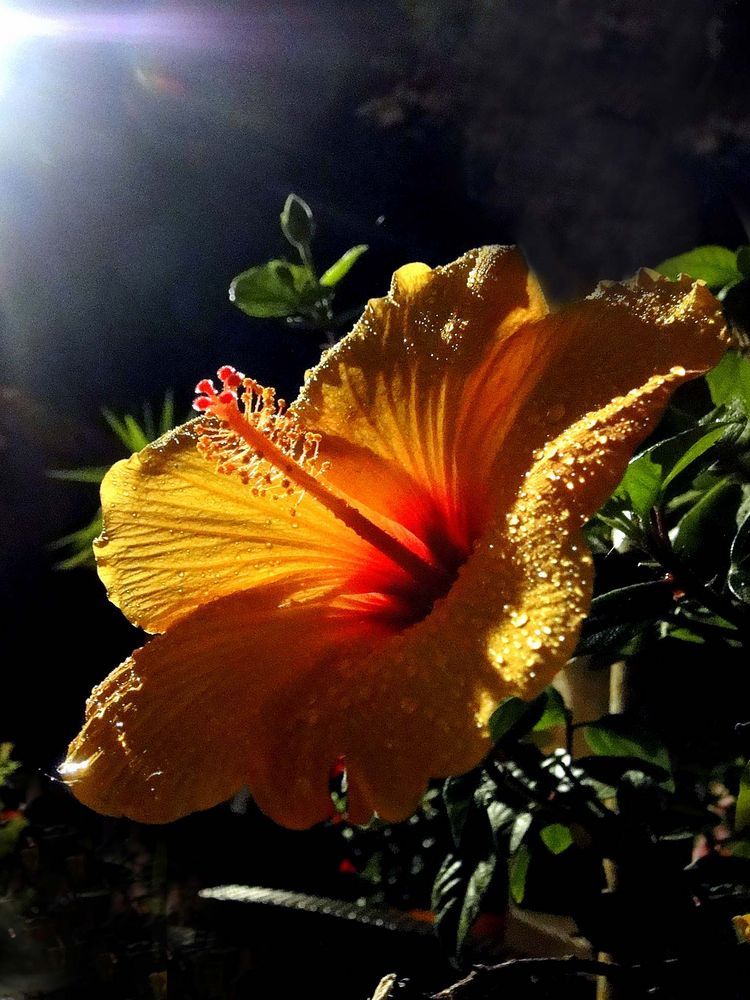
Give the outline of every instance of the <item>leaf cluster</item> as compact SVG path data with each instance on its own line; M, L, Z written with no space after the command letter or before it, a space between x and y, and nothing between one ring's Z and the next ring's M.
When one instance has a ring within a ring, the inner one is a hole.
M586 531L599 563L599 589L579 642L578 653L610 656L633 652L645 643L669 637L699 644L717 638L736 648L747 636L750 620L750 363L740 354L731 350L706 378L708 403L699 414L683 408L684 397L671 406L656 438L631 461L620 484Z
M313 258L312 247L315 225L311 208L300 196L290 193L279 218L283 236L298 254L299 262L277 259L247 269L233 279L229 289L229 300L248 315L255 318L280 318L299 328L329 332L348 321L351 315L335 317L332 307L336 289L368 247L364 245L353 246L321 274L317 272Z
M568 748L546 749L549 738L562 728L569 743L573 728L569 713L556 689L550 687L531 703L509 697L496 711L491 722L495 746L480 768L445 782L443 794L454 843L435 879L432 902L441 941L459 963L471 958L477 948L471 931L481 913L503 914L509 905L527 905L540 910L571 913L595 947L604 950L630 941L634 955L642 954L650 936L686 938L696 923L696 899L710 907L717 877L713 867L690 865L694 838L716 826L716 794L697 794L697 775L680 773L665 745L634 715L610 715L580 726L590 753L575 757ZM722 858L742 868L732 873L738 906L749 900L750 862ZM604 892L603 862L613 862L627 878L622 889ZM746 772L743 806L750 810L750 771ZM640 927L632 927L634 912L638 913Z
M102 411L104 418L115 439L126 455L139 451L175 426L174 400L171 391L167 391L157 414L148 403L143 405L140 419L131 413L117 414L105 407ZM93 567L95 563L92 544L102 531L102 512L100 507L87 524L55 540L50 546L51 551L67 553L54 564L57 570L66 570L81 567ZM110 465L82 467L68 470L49 470L47 474L53 479L99 486Z

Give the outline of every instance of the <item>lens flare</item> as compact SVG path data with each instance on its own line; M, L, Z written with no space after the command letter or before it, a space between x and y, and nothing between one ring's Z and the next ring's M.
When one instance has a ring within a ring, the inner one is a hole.
M65 29L64 22L59 18L42 16L18 9L0 5L0 50L8 49L19 43L32 38L53 37L64 33Z

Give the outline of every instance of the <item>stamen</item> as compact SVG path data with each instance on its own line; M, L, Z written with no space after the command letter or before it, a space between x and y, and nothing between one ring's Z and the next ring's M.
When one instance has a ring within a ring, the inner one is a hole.
M285 400L275 401L275 389L262 386L228 366L223 366L217 373L223 388L218 393L211 380L203 379L196 387L197 397L192 406L206 416L198 440L198 450L208 459L214 461L219 472L225 474L237 474L255 496L267 497L275 501L287 498L295 498L290 514L294 516L304 494L310 494L345 524L407 572L418 584L434 594L443 593L451 581L443 569L427 562L392 535L371 521L343 495L319 480L329 466L319 458L321 435L305 430L287 410Z

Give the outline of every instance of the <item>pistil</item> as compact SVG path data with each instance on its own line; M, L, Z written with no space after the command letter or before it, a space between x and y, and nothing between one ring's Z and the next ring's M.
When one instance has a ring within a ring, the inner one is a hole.
M283 399L276 402L274 390L260 386L228 365L217 371L224 387L218 393L210 380L202 380L196 387L195 409L216 419L218 426L207 425L199 440L201 449L206 456L217 460L218 471L239 474L255 493L265 494L271 489L287 494L310 495L340 520L407 573L420 589L435 597L447 592L451 579L442 567L427 561L394 536L368 518L345 496L320 479L328 465L318 462L318 452L321 436L305 430L287 411Z

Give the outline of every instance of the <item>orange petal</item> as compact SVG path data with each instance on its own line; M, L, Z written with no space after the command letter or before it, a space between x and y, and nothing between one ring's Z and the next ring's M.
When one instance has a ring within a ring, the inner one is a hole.
M285 581L287 599L304 600L333 591L372 559L372 550L359 537L313 500L304 497L293 518L287 505L257 496L235 475L221 475L196 449L196 420L174 431L126 461L119 462L109 471L101 487L105 529L96 546L98 571L111 599L134 623L151 632L161 631L202 605L226 595Z
M425 619L377 648L357 669L356 677L338 669L329 671L324 686L311 674L286 713L292 724L280 734L277 749L288 782L305 769L304 761L332 728L340 732L339 752L345 753L352 775L352 810L359 819L373 809L386 819L399 820L414 810L429 778L461 773L478 763L490 745L486 724L498 701L510 694L531 698L543 689L572 653L590 601L592 565L581 527L615 488L636 445L651 431L676 385L714 363L723 351L724 332L713 298L700 287L655 286L648 275L641 277L635 302L627 300L632 290L604 290L608 305L595 300L571 310L576 320L548 380L552 407L560 405L555 396L558 387L571 401L573 385L585 403L600 400L602 405L581 414L581 404L565 411L575 419L568 426L556 410L542 422L533 410L547 401L543 383L523 415L538 417L527 426L558 429L559 434L530 456L523 423L513 435L515 452L503 452L504 500L448 594ZM619 366L589 376L582 364L589 353L602 362L602 321L611 340L623 337L613 350ZM310 699L315 697L317 729L304 724ZM570 378L564 385L555 381L561 370ZM594 331L599 331L598 351L590 342ZM573 382L575 360L581 365Z
M386 819L401 819L413 809L429 777L459 773L478 763L488 746L487 721L496 703L507 694L533 696L571 655L591 593L591 561L579 528L614 488L635 445L647 434L674 386L716 361L724 345L714 301L704 289L656 283L646 274L633 289L617 286L554 317L530 322L544 310L521 296L518 259L494 250L469 255L481 274L477 286L499 289L501 273L522 302L495 326L479 308L475 340L469 332L442 348L448 287L458 303L474 302L467 260L434 272L418 265L399 272L391 298L372 305L361 326L326 358L310 379L297 412L313 417L337 460L330 474L358 499L391 516L399 502L406 527L423 519L429 501L438 513L435 531L456 528L455 513L484 528L451 590L423 621L386 638L352 610L333 611L331 599L352 563L335 575L325 557L312 555L330 570L317 597L300 556L298 585L311 603L284 607L291 580L267 574L265 587L224 599L196 612L138 654L134 683L128 667L116 672L94 699L85 731L70 751L82 798L101 810L164 818L214 802L245 781L264 810L284 824L301 827L323 816L329 763L343 753L351 770L353 816L376 810ZM191 461L176 447L176 493L193 488ZM330 531L319 507L311 507L309 551L318 553L316 531ZM159 776L151 761L166 761L165 781L141 803L143 785ZM206 531L214 538L228 514L216 502ZM245 667L248 647L263 649L263 671ZM158 509L165 474L155 476L147 502ZM146 579L145 589L163 619L155 587ZM128 746L119 750L116 722L122 721ZM155 526L163 533L174 524L174 510ZM475 511L491 499L495 509L477 519ZM157 568L160 554L151 535L139 558L152 546ZM224 635L233 624L243 641ZM184 530L183 545L190 544L192 524ZM137 557L127 567L137 582ZM138 709L129 721L123 705ZM448 388L468 394L456 401ZM149 477L139 472L138 491ZM356 537L346 533L345 552Z
M269 752L277 728L285 728L285 719L273 710L284 690L291 705L296 687L314 666L321 677L332 658L357 657L382 637L375 627L312 603L278 608L286 587L277 583L255 592L232 595L200 609L136 652L95 690L88 702L85 726L70 747L60 771L78 799L101 813L128 816L141 822L165 822L225 800L245 783L286 826L305 827L326 817L332 808L326 783L335 752L309 759L291 788L280 783L274 772L278 762Z
M644 269L628 284L602 283L593 295L541 320L529 332L542 348L538 366L540 375L503 444L493 480L498 483L531 464L533 452L589 413L607 406L612 399L637 391L653 377L665 378L670 393L685 379L694 378L716 364L729 343L719 304L705 286L684 278L676 283ZM610 495L622 473L619 456L614 469L598 468L587 489L598 490L598 502L587 497L589 515ZM649 409L650 425L663 408L668 395L653 396ZM645 425L640 432L635 428L631 440L631 449L648 433Z
M422 264L409 264L395 273L389 296L371 301L352 333L324 355L320 364L309 373L294 410L304 423L323 433L322 454L333 462L327 478L358 500L409 528L430 544L435 536L453 534L452 542L464 550L475 525L471 491L482 488L498 443L523 401L529 379L533 380L534 336L514 337L518 330L548 313L544 298L519 253L512 247L488 247L470 252L452 264L432 270Z

